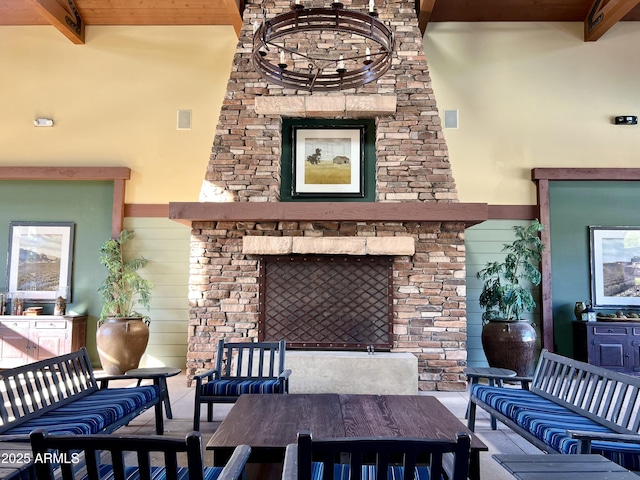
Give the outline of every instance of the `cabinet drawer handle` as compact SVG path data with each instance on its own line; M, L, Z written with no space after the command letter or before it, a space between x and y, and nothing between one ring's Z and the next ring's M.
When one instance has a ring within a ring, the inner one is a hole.
M608 333L613 333L613 331L614 330L610 329L609 328Z

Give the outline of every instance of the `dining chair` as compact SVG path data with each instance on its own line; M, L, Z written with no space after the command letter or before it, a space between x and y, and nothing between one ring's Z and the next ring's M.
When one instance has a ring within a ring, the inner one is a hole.
M456 434L455 440L420 439L410 438L361 438L357 437L333 439L313 440L310 431L298 432L297 443L288 445L285 452L282 480L443 480L466 480L468 476L470 451L470 436L463 432Z
M251 450L249 446L243 445L236 447L231 457L224 467L204 467L202 439L199 432L191 432L183 438L175 438L153 435L129 435L107 434L75 435L49 435L45 429L38 429L31 432L30 437L37 480L117 480L130 479L149 480L153 479L176 480L238 480L242 474Z
M233 403L243 394L281 394L288 393L289 378L291 371L285 368L286 341L282 340L275 342L226 342L222 339L218 341L215 358L215 368L194 375L195 384L195 397L193 429L197 431L200 426L201 404L207 404L207 419L210 423L213 419L213 403Z

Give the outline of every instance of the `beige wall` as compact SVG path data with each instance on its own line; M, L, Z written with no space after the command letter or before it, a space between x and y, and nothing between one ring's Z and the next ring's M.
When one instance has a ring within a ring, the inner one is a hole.
M127 186L127 203L166 203L170 201L197 201L237 40L232 27L88 27L86 45L74 45L52 27L0 27L0 165L103 165L132 167L133 175ZM584 43L580 23L430 23L425 36L425 47L439 109L459 109L460 128L444 130L461 201L497 204L535 204L535 193L530 178L531 167L635 167L640 149L640 126L612 126L611 116L639 113L640 25L636 22L621 22L595 43ZM193 131L176 131L176 110L193 110ZM39 116L54 118L54 128L35 128L31 121Z
M530 179L530 169L537 167L638 167L640 154L640 126L614 126L610 117L618 115L640 115L640 22L620 22L596 42L584 43L581 23L430 23L425 34L425 48L439 109L459 109L459 129L444 130L461 202L486 202L490 204L535 204L534 186Z
M74 45L53 27L0 27L0 165L95 166L126 166L132 168L132 179L127 185L126 203L166 203L170 201L197 201L207 164L218 114L223 98L237 39L232 27L199 26L185 27L86 27L86 45ZM177 109L192 110L193 130L179 132L176 127ZM51 128L35 128L31 122L38 117L52 118L56 124Z

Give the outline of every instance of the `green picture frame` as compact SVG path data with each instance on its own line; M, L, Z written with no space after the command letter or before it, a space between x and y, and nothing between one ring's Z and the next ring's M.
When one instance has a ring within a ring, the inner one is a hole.
M352 120L298 119L283 119L283 130L281 168L281 201L375 201L376 170L375 151L375 125L373 120L367 119Z

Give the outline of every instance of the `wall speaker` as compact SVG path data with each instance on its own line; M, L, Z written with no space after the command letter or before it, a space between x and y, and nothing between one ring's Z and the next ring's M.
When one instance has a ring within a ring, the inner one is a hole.
M444 128L449 129L458 129L458 110L444 110Z
M192 114L191 110L177 110L177 130L191 130L192 126Z

